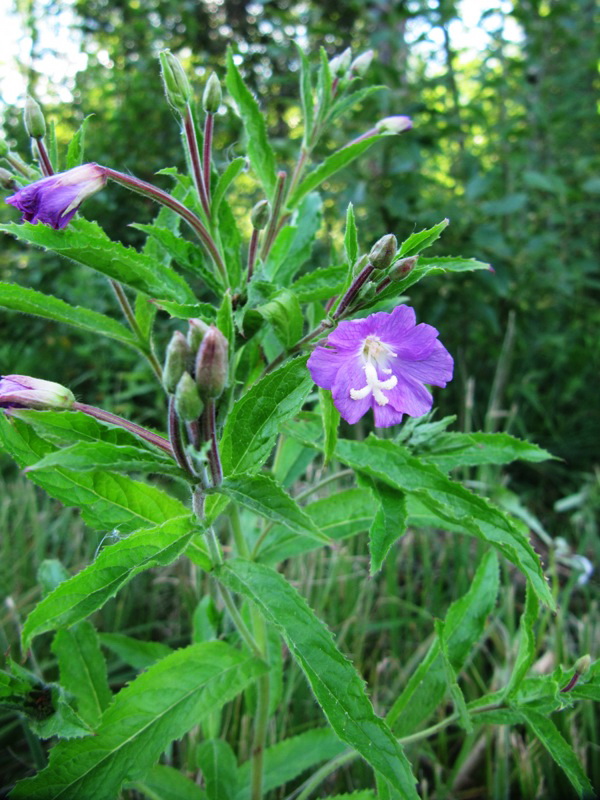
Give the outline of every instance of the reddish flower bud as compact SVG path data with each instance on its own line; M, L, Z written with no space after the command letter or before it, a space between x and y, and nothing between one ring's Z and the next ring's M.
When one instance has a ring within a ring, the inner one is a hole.
M196 360L195 375L200 394L203 399L218 398L227 384L228 370L228 341L218 328L212 324L204 337L200 346Z
M387 234L379 239L372 248L369 254L369 261L375 269L382 270L387 269L392 262L398 248L396 237L392 234Z

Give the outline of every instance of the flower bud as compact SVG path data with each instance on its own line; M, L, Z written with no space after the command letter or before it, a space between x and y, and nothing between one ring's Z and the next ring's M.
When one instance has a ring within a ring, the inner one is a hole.
M359 297L361 301L370 301L375 297L376 293L377 286L375 282L371 281L366 281L366 283L360 288L359 293Z
M364 77L372 62L374 55L374 50L368 50L355 58L350 67L350 71L360 77Z
M266 227L270 216L270 208L267 200L263 199L254 206L251 212L251 222L254 229L261 230Z
M27 95L24 110L24 125L27 133L30 137L38 139L45 137L46 128L44 116L40 106L30 95Z
M197 318L193 318L188 320L189 327L187 337L188 343L192 357L194 358L199 348L202 341L210 326L202 320Z
M14 191L17 187L14 177L9 171L1 167L0 168L0 186L5 189L9 190Z
M392 262L398 248L396 237L392 234L387 234L378 240L369 253L369 261L376 269L381 270L387 269Z
M399 260L394 264L392 269L389 274L390 281L399 281L411 272L418 260L418 256L413 256L405 258Z
M197 355L195 367L195 377L202 400L219 397L226 385L228 374L228 341L218 328L212 324L203 339Z
M187 341L185 337L180 331L176 331L173 335L167 347L165 361L163 371L163 384L167 392L173 393L181 377L186 370L190 359L190 349Z
M591 664L591 657L588 653L577 660L574 666L575 672L581 676L586 675L590 668Z
M375 128L380 133L399 134L409 130L413 127L412 120L407 116L396 115L384 118L376 123Z
M355 262L353 266L352 273L352 277L357 277L367 265L369 262L369 258L366 254L359 257Z
M186 74L179 60L168 50L164 50L159 53L162 78L168 102L178 111L183 112L192 98L192 91Z
M346 48L342 53L331 59L329 66L332 77L342 78L346 75L350 67L352 57L350 48Z
M203 403L200 397L197 385L194 380L188 372L184 372L176 386L175 393L175 408L178 416L185 422L195 422L200 416L203 409Z
M219 80L214 72L212 72L205 86L202 101L204 111L210 114L215 114L218 110L222 101L222 92Z
M57 383L20 375L0 376L0 408L62 409L68 409L72 407L75 401L73 393L65 387Z

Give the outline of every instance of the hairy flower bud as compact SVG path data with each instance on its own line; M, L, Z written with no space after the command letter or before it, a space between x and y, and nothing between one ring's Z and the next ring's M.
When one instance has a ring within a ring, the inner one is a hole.
M412 128L412 120L407 116L397 115L384 118L376 123L375 128L380 133L399 134L409 130Z
M218 110L222 101L222 92L219 80L214 72L212 72L205 86L202 101L204 111L210 114L215 114Z
M75 401L73 393L65 387L57 383L20 375L0 376L0 408L61 409L68 409L72 407Z
M23 120L26 131L29 136L36 139L43 138L46 132L46 128L44 116L40 106L32 97L28 95L25 103Z
M350 71L360 77L364 77L370 66L373 60L374 54L374 50L368 50L355 58L350 67Z
M17 187L14 177L9 171L1 167L0 168L0 186L5 189L9 190L14 191Z
M167 392L173 393L181 377L186 370L190 360L190 349L187 341L185 337L180 331L176 331L173 335L167 347L163 372L163 384Z
M187 339L192 357L194 359L203 339L210 327L209 325L199 318L193 318L188 320L189 327L188 332Z
M266 227L270 216L270 208L267 200L263 199L254 206L251 212L251 222L254 229L261 230Z
M392 270L390 270L389 277L392 281L399 281L411 272L418 260L418 256L411 256L399 260L394 264Z
M387 269L392 262L398 248L396 237L392 234L387 234L378 240L369 253L369 261L375 269L382 270Z
M574 667L576 673L582 676L586 675L590 668L591 664L591 657L588 653L578 659L575 664Z
M175 391L175 407L178 417L185 422L195 422L200 416L203 409L203 403L200 397L197 385L194 380L188 372L184 372L177 384Z
M168 50L164 50L159 53L162 79L168 102L177 110L181 112L185 111L187 104L192 100L192 91L186 74L179 60Z
M195 367L195 376L201 397L205 400L219 397L226 385L228 374L228 341L218 328L212 324L203 339L197 355Z
M346 75L350 67L352 56L350 48L346 48L342 53L332 58L329 64L331 75L334 77L341 78Z

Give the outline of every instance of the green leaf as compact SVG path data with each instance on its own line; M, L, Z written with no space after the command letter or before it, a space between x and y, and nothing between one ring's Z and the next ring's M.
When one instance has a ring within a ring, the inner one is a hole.
M492 551L485 555L478 567L469 591L450 606L445 619L444 634L447 658L455 673L459 674L483 633L487 617L492 611L496 603L499 584L498 556ZM431 715L442 701L448 689L447 677L439 641L436 639L388 713L387 720L390 726L399 737L410 735Z
M306 398L312 389L313 383L306 366L306 357L294 359L267 375L251 387L247 393L236 402L226 420L220 446L223 469L226 476L237 473L258 471L266 461L273 447L281 425L300 410Z
M253 168L268 198L272 200L277 180L275 156L268 140L265 119L260 111L257 101L246 86L234 62L233 55L230 48L227 53L227 65L226 82L227 88L236 103L245 128L247 139L247 152Z
M506 697L511 698L516 694L522 682L526 676L536 657L537 646L535 632L535 625L538 619L539 611L539 601L529 584L526 589L526 597L525 608L521 617L519 627L519 639L517 656L509 682L506 688Z
M303 508L322 533L337 541L352 537L369 529L376 508L371 491L355 488L340 491L335 494L309 504ZM279 563L291 557L313 550L320 545L315 540L293 534L278 525L270 533L266 543L260 552L260 561L271 564Z
M174 318L187 320L193 318L199 318L210 324L215 321L216 313L215 307L208 303L179 304L166 301L161 301L156 303L158 307L166 311L170 316Z
M338 737L356 750L376 770L386 777L398 792L407 798L417 798L414 779L404 753L384 721L377 717L365 693L364 684L352 665L336 647L331 634L317 617L297 591L281 575L265 565L234 558L218 570L218 577L227 587L253 601L267 620L281 633L292 655L304 672L319 703Z
M579 795L593 797L594 790L582 767L580 762L572 747L564 738L552 720L546 716L532 709L521 706L518 711L525 719L527 725L544 746L557 764L563 771Z
M112 694L108 685L106 665L100 649L97 633L89 622L83 621L70 629L58 631L52 643L52 651L57 657L60 675L60 683L63 688L74 696L77 702L77 710L82 719L93 729L98 725L103 712L112 700Z
M318 389L319 401L323 423L324 441L324 461L325 465L329 463L333 457L337 443L340 414L334 404L331 392Z
M528 579L541 601L554 610L555 603L542 570L539 559L519 526L507 515L489 501L472 493L459 483L453 481L431 464L425 464L409 454L407 449L388 440L380 440L371 435L365 442L339 440L335 455L342 462L405 493L413 495L440 518L447 518L450 523L496 547L502 555L518 567Z
M39 461L25 469L26 473L51 467L58 466L77 471L86 471L109 468L116 471L128 471L149 472L163 475L167 474L185 478L185 473L167 456L162 457L157 448L156 453L144 448L127 445L117 445L105 442L80 442L67 448L51 452Z
M220 210L221 203L230 185L237 177L247 165L247 160L244 156L240 156L231 161L220 176L214 189L211 204L211 214L213 218L217 218Z
M314 243L322 222L322 201L319 193L310 193L304 199L295 213L293 225L285 227L278 236L272 248L265 267L265 272L267 276L281 286L288 286L291 281L302 265L310 259ZM280 245L283 238L283 246Z
M235 800L238 780L236 756L228 743L221 739L211 739L201 743L197 749L197 759L198 765L202 771L207 800Z
M173 652L171 648L160 642L139 640L124 634L110 633L99 633L99 643L116 655L120 661L139 671L144 670L159 660L169 655Z
M285 739L264 751L264 775L263 788L265 793L281 786L293 780L307 770L322 762L336 757L348 749L330 728L316 728L291 738ZM252 763L248 761L239 767L239 789L236 800L250 800L251 775Z
M400 246L396 260L410 256L416 255L434 243L441 235L444 230L449 224L449 220L445 219L431 228L420 231L421 232L411 234Z
M288 200L288 208L295 208L306 194L316 189L326 180L349 164L369 149L374 144L384 138L387 134L379 134L348 145L332 154L306 176Z
M459 466L474 466L484 464L506 464L518 459L533 462L539 462L554 458L551 454L534 444L524 441L505 433L453 433L440 434L436 439L433 451L424 453L421 457L426 461L435 465L444 470L449 470Z
M346 216L346 223L344 243L347 261L350 266L354 264L358 256L359 249L357 229L356 227L355 216L352 203L349 203Z
M364 88L353 92L344 97L341 97L334 105L328 119L329 125L356 105L362 102L372 95L388 88L382 85L377 85Z
M180 501L156 487L133 480L127 476L101 471L84 472L57 467L34 471L29 474L30 479L66 505L79 507L85 523L102 530L117 528L121 534L142 528L155 526L173 518L188 515L189 511ZM34 465L55 448L36 434L33 429L14 417L7 421L6 415L0 415L0 442L22 468ZM34 414L45 414L49 412L30 412Z
M131 346L136 346L136 340L130 330L116 320L94 311L76 306L72 306L57 298L34 290L9 283L0 282L0 307L52 320L85 330L90 331L96 335L104 336Z
M313 125L314 99L313 98L311 74L309 62L301 46L295 41L296 50L300 61L300 73L299 86L304 125L303 140L303 144L307 144L311 140Z
M132 248L111 240L97 223L80 218L72 221L66 229L55 230L46 225L26 223L12 223L0 225L0 229L15 236L19 240L53 251L67 258L91 268L150 296L155 298L171 300L182 303L195 301L194 294L186 282L171 269Z
M458 721L467 733L472 733L473 729L473 724L470 719L464 696L457 680L458 676L454 669L450 659L448 644L445 634L444 627L444 623L437 618L434 622L434 627L438 638L439 650L446 678L446 682L452 699L455 710L458 716Z
M160 764L151 768L141 780L126 784L124 788L133 789L141 793L150 800L206 800L206 796L203 790L192 781L174 768Z
M67 152L66 161L66 169L68 170L78 166L84 163L85 145L85 136L88 123L90 118L94 114L90 114L84 118L81 125L70 141Z
M319 268L302 276L291 285L290 289L296 296L300 303L327 300L341 292L345 285L347 274L347 267L344 265Z
M168 565L177 559L184 551L195 531L193 520L189 516L171 520L153 529L139 531L101 550L94 562L60 585L43 599L28 616L23 626L22 634L23 650L27 650L33 638L41 633L61 627L68 627L84 619L100 608L137 574L152 567Z
M258 313L273 326L273 330L277 338L286 349L291 348L302 337L303 319L302 312L298 299L292 290L284 288L273 295L269 302L257 309Z
M379 503L379 507L375 515L369 532L370 572L372 576L379 572L392 546L405 533L407 525L407 512L405 495L378 481L370 481L371 488Z
M233 698L266 669L264 664L220 642L195 645L179 650L162 660L140 675L118 694L103 716L95 736L57 744L51 751L49 765L34 777L20 782L12 793L13 800L79 800L86 798L97 800L114 800L125 780L142 779L171 741L180 738L203 718Z
M264 474L249 475L241 474L225 478L222 484L214 490L228 497L262 516L284 525L298 534L316 539L323 543L329 543L328 537L321 533L312 520L287 492L269 476Z

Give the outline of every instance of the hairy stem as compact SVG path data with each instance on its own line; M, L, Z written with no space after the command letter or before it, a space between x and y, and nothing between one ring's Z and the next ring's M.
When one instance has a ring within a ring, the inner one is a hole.
M210 221L210 205L206 190L197 137L190 106L188 104L185 112L182 117L184 132L191 164L194 182L197 191L206 216Z
M173 395L169 395L168 414L168 424L169 438L175 459L180 467L190 476L195 477L195 473L185 452L182 439L180 420L177 414L175 406L175 399Z
M263 245L261 251L261 257L264 261L269 253L277 232L280 213L283 205L285 186L287 175L285 171L279 171L277 177L277 182L270 219L266 230Z
M220 457L216 432L216 407L215 400L211 398L207 400L202 416L203 434L204 441L209 442L209 447L207 456L212 479L212 486L218 486L221 484L223 477L222 467Z
M40 166L43 173L46 177L54 174L54 171L42 137L35 138L36 146L40 161Z
M207 200L210 206L211 178L212 145L214 122L214 115L207 112L205 122L203 149L203 168L204 184Z
M253 229L249 246L248 257L247 280L249 283L252 277L257 254L259 234L259 230L255 228Z
M121 284L117 281L113 279L108 279L123 313L139 342L141 351L148 361L158 380L162 382L162 368L155 355L152 351L150 343L146 340L138 324L132 307Z
M170 443L167 439L144 428L126 419L99 408L82 403L74 402L72 408L93 417L127 430L154 445L160 448L170 456L175 459L174 453Z

